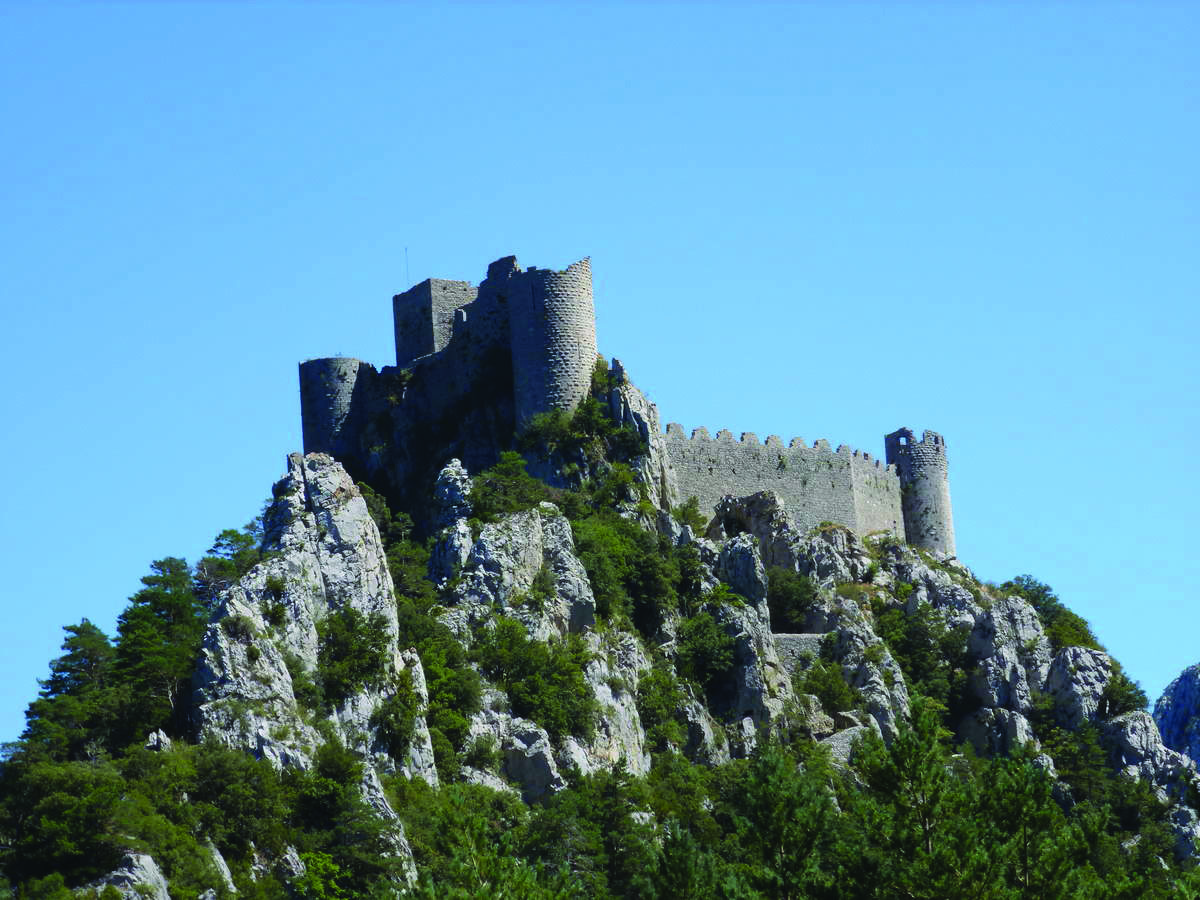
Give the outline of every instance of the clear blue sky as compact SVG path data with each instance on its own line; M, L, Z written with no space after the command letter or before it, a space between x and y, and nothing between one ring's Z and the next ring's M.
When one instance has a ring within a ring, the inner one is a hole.
M881 455L883 434L903 425L945 434L961 558L987 580L1028 572L1054 586L1152 695L1199 656L1195 545L1200 231L1200 5L899 3L722 5L19 4L0 6L0 159L4 172L0 227L3 466L0 740L13 738L68 624L86 616L108 631L153 558L201 555L217 532L253 517L300 440L296 362L340 353L391 362L390 295L427 276L480 280L489 260L515 252L524 264L555 267L592 255L601 352L621 359L670 422L849 444Z

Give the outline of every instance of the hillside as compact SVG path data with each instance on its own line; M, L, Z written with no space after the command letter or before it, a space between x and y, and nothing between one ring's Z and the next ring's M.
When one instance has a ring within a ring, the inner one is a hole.
M711 519L693 502L670 505L656 488L644 398L630 382L598 374L575 414L539 414L495 464L472 475L454 458L404 507L380 484L357 483L326 453L292 454L259 522L220 534L208 558L156 560L110 638L86 620L67 627L65 644L0 771L0 862L16 897L297 897L1137 897L1196 896L1197 776L1190 758L1164 746L1141 692L1080 619L1033 577L986 585L955 559L832 523L800 528L772 492L722 499Z

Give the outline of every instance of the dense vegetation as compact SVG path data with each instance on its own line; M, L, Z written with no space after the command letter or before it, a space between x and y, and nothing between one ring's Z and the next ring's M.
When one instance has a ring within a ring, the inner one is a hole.
M969 707L967 638L927 607L906 608L912 585L844 585L841 594L861 600L914 697L912 717L889 747L868 736L849 767L835 767L823 748L796 729L760 737L751 756L709 769L687 761L684 705L701 701L721 717L734 658L733 640L720 625L722 610L745 602L724 585L706 592L697 550L675 545L635 521L645 502L628 462L638 451L635 434L608 421L599 397L608 386L597 373L596 396L571 417L542 418L525 434L526 446L577 467L573 489L554 489L529 475L523 457L511 452L474 480L475 528L550 500L566 514L595 595L599 630L629 632L641 640L654 664L637 685L636 702L654 764L644 779L624 771L569 776L569 787L536 805L463 779L463 767L503 774L495 742L469 738L469 720L480 708L485 681L505 690L514 713L539 722L555 740L592 733L602 714L583 676L589 653L578 637L550 643L531 640L520 622L502 617L475 634L468 650L438 618L439 594L427 577L430 546L415 535L412 519L360 484L383 538L396 591L401 646L417 648L430 696L424 708L404 675L371 720L389 754L401 758L412 744L418 715L428 722L441 789L393 775L384 785L403 821L422 876L411 894L418 897L860 898L1055 898L1200 896L1198 874L1176 866L1164 808L1147 785L1114 776L1096 726L1063 729L1050 698L1040 698L1033 724L1062 781L1056 784L1029 749L988 761L953 742L950 729ZM16 897L56 898L114 868L127 848L148 850L167 873L174 897L192 898L216 882L209 843L229 862L240 896L338 898L395 894L399 872L386 847L385 825L360 797L363 761L335 740L326 741L309 772L283 771L218 745L189 743L188 686L202 635L220 593L262 558L260 525L223 533L196 567L174 557L154 562L110 638L88 620L69 626L19 742L6 747L0 770L0 871ZM321 623L317 671L307 676L291 660L297 696L315 723L335 704L381 676L383 647L379 622L347 609ZM1054 647L1099 647L1087 624L1036 579L1022 575L1000 588L1025 597L1039 613ZM771 569L767 601L774 631L802 632L821 595L817 583L793 571ZM827 640L794 681L829 713L859 709L862 703ZM1102 702L1104 716L1144 707L1145 694L1117 668ZM257 853L272 858L294 847L307 872L290 880L280 869L251 872ZM159 729L175 740L168 750L145 750L146 735ZM542 603L555 587L543 572L527 602ZM691 503L675 513L697 531L705 524Z

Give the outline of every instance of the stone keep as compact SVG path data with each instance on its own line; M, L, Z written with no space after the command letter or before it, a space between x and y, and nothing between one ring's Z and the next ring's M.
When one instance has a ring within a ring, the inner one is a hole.
M299 366L305 452L330 452L358 477L381 478L399 492L401 482L428 475L427 469L454 454L475 470L512 445L512 439L536 414L556 409L570 411L589 394L597 353L590 261L586 258L559 270L520 267L512 255L491 263L481 284L429 278L392 298L397 366L381 369L353 358L313 359ZM737 439L725 429L712 438L703 427L688 435L674 422L661 434L655 409L651 455L662 462L662 496L679 503L694 495L709 515L723 497L773 490L796 523L805 530L832 521L862 535L882 531L948 558L955 553L944 438L927 430L919 443L907 427L885 436L886 461L821 439L810 445L796 437L785 445L776 435L763 442L748 432Z

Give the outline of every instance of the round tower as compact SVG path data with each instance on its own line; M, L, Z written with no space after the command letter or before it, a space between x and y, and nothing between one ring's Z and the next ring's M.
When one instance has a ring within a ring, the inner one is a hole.
M946 557L953 557L956 553L954 529L948 481L948 470L945 441L940 434L926 430L918 443L910 429L902 428L885 437L886 461L896 466L901 486L905 531L908 543Z
M334 454L345 422L351 410L353 393L358 380L360 368L366 364L355 358L335 357L309 360L300 364L299 371L302 417L303 444L305 453L318 452Z
M554 409L571 410L589 394L592 374L597 357L590 259L585 258L561 272L532 268L514 276L508 297L516 421L519 428L527 424L534 415Z

